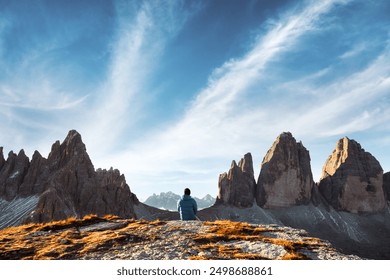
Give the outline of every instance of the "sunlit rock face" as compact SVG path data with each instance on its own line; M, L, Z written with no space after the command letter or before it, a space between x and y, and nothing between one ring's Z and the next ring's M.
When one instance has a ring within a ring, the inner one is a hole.
M218 190L218 194L216 204L226 204L238 207L250 207L253 205L255 193L256 183L254 178L253 163L251 154L248 153L239 161L238 166L235 161L232 162L231 167L228 173L224 173L219 176Z
M257 184L257 188L256 199L259 206L266 208L273 208L288 207L297 205L306 204L310 201L311 193L314 183L310 163L310 156L308 150L303 146L301 142L297 142L290 132L286 132L279 135L265 156L261 165L261 169Z
M354 213L363 212L369 213L381 211L385 208L386 203L383 188L383 171L379 162L369 153L362 149L361 145L355 141L345 137L337 142L336 147L332 154L328 157L323 168L321 179L319 185L319 190L326 199L335 209Z

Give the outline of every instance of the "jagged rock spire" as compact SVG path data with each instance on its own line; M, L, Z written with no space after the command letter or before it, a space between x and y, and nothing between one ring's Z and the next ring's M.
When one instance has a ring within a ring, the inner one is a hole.
M310 158L308 150L303 146L301 142L297 143L295 139L290 132L284 132L278 136L276 140L268 151L262 162L261 169L257 184L257 189L256 198L258 205L267 208L287 207L301 204L305 204L309 202L311 197L311 193L314 183L310 163Z
M248 153L240 160L238 165L233 159L230 170L226 173L220 174L219 179L218 190L218 194L216 204L220 204L221 203L239 207L248 207L252 206L254 201L255 187L256 185L254 177L252 155Z

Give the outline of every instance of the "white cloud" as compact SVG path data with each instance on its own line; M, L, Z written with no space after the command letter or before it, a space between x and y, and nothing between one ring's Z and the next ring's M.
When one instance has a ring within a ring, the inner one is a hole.
M42 111L46 111L67 110L76 107L82 103L89 96L73 97L72 95L52 87L48 81L40 81L39 85L40 85L39 89L35 86L32 88L24 87L23 91L16 86L11 89L9 86L2 85L0 89L0 106L14 108L20 108L37 110Z
M122 137L127 131L138 132L133 129L141 115L147 101L148 82L163 51L170 39L174 37L191 15L182 13L182 1L168 2L166 6L162 6L146 0L134 11L129 11L125 5L117 8L119 17L117 38L112 45L112 61L104 85L97 93L75 98L71 93L63 92L48 81L41 95L32 90L27 102L21 104L22 94L18 89L4 84L0 88L4 95L0 98L1 114L20 123L26 122L34 127L44 125L24 117L11 114L13 108L39 108L68 109L70 113L60 116L62 126L56 129L52 127L62 140L64 127L70 129L69 125L76 123L76 127L81 133L96 167L108 168L112 165L126 174L127 180L133 191L138 194L180 189L188 182L203 188L200 192L215 194L218 174L227 170L232 159L238 160L245 152L253 152L256 173L259 169L258 165L275 138L282 131L291 131L298 140L324 139L350 133L369 130L389 121L387 105L377 102L388 94L390 87L390 50L386 50L366 68L354 74L344 74L336 78L329 75L334 69L334 65L326 66L321 70L293 81L280 77L274 78L276 84L264 89L260 86L269 76L271 66L278 63L285 53L299 48L302 37L321 30L322 16L348 1L311 1L299 10L285 14L268 26L265 34L259 34L252 47L245 55L229 61L214 71L207 84L188 105L188 110L178 120L163 127L156 127L140 140L134 141L127 137L128 146L125 150ZM364 50L364 43L339 56L341 60L354 57ZM325 86L316 82L326 76L329 81ZM42 141L46 147L48 141Z
M364 43L360 43L355 45L352 48L338 57L341 59L349 59L354 57L360 54L366 50L367 48Z
M120 139L126 130L132 129L142 115L142 111L148 97L147 92L147 83L156 66L166 44L181 28L191 14L182 10L183 3L179 1L170 1L161 6L158 2L145 1L134 14L134 5L128 6L123 2L116 8L119 16L117 39L113 44L112 59L107 79L104 85L98 93L99 96L91 109L92 113L85 123L84 130L87 139L94 144L90 148L95 154L102 154L104 148L112 148ZM104 139L104 145L99 141L93 139Z
M258 104L258 109L254 111L255 107L244 98L248 89L253 90L267 65L279 55L294 45L301 36L314 29L321 16L331 10L334 5L341 1L325 1L317 2L313 1L298 14L288 14L272 27L265 36L259 38L250 51L241 58L229 61L214 72L207 87L200 92L180 121L157 131L148 138L139 143L131 143L131 147L120 155L115 156L108 162L117 162L120 169L128 175L128 181L135 186L138 190L158 185L160 189L169 186L171 190L175 182L161 182L167 172L177 172L183 174L183 180L192 176L184 174L195 169L206 173L199 184L203 186L211 186L214 191L218 174L228 168L231 158L239 159L245 152L257 153L256 147L263 147L264 153L276 136L286 128L291 128L291 120L287 119L282 115L276 115L273 107ZM226 162L222 171L220 166L221 162ZM262 141L267 142L266 146L260 145Z

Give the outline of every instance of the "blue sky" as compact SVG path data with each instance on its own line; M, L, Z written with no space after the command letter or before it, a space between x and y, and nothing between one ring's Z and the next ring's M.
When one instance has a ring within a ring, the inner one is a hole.
M218 175L228 170L232 160L239 160L247 151L252 153L257 178L263 157L281 131L290 131L310 152L315 182L319 180L323 164L333 150L338 139L346 136L357 141L379 160L385 172L390 169L390 2L359 0L285 1L56 1L0 1L0 144L6 151L24 149L29 157L37 149L46 157L53 142L64 139L70 129L77 129L81 134L96 168L117 168L124 174L131 189L141 200L154 193L170 190L181 194L184 187L191 187L195 196L217 195Z

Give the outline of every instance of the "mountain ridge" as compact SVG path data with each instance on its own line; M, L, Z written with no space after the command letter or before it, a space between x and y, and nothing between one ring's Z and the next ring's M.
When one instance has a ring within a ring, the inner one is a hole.
M202 221L211 221L223 219L242 222L268 223L304 229L313 235L330 241L345 253L353 253L363 257L379 259L390 258L390 245L389 172L384 174L379 162L355 141L347 138L340 139L330 158L324 166L331 165L334 170L322 179L326 183L314 183L310 166L310 154L301 142L297 142L290 132L280 134L263 160L258 181L254 180L253 163L250 153L245 154L238 164L233 160L229 172L219 175L218 196L214 205L199 211L198 216ZM78 218L91 213L100 216L109 214L127 218L151 220L179 220L178 213L158 209L140 202L130 189L123 174L118 170L112 168L108 170L95 169L88 155L80 134L72 129L63 142L55 141L47 160L36 151L30 161L22 149L17 155L11 151L6 160L0 147L0 228L31 222L39 223L74 217ZM356 200L351 204L345 204L342 194L348 194L348 199ZM356 159L347 163L345 155L349 153ZM376 199L380 200L379 207L373 207ZM364 204L367 198L371 201L368 207ZM350 191L351 187L356 187L357 191Z
M170 191L166 192L162 192L158 195L154 193L154 194L148 197L143 203L150 206L158 208L163 210L176 211L177 211L177 203L181 196L177 194ZM198 207L199 210L212 206L215 202L215 198L213 198L209 193L202 198L200 198L193 196L193 197L197 203Z

